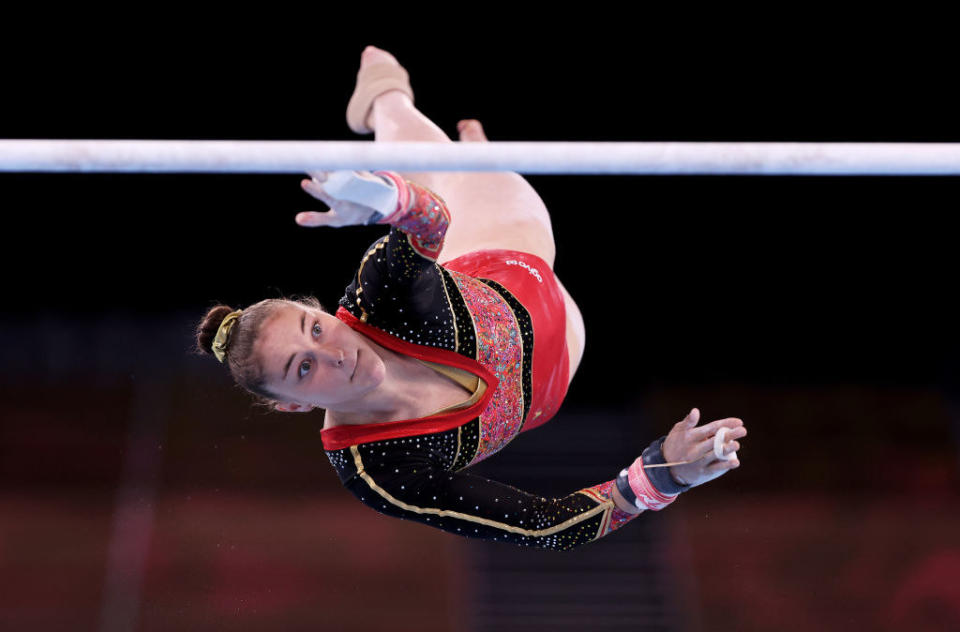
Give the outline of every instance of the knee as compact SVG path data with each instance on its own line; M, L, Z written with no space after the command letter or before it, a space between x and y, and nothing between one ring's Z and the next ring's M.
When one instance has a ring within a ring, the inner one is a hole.
M572 380L575 373L581 361L585 348L585 327L582 315L578 307L562 283L557 279L559 285L564 297L566 317L566 337L569 361L569 373L568 380Z
M576 353L578 361L582 357L585 346L585 327L581 312L571 300L568 300L567 308L567 322L569 330L572 332L574 340L576 344Z

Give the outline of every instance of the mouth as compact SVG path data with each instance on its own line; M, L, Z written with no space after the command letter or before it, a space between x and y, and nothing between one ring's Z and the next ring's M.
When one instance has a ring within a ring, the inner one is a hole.
M354 368L352 373L350 377L350 381L352 381L353 380L358 368L359 364L359 355L360 351L358 349L356 356Z

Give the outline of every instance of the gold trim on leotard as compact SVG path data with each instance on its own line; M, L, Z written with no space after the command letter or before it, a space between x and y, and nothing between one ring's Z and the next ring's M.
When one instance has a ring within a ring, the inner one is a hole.
M367 251L361 262L357 272L357 284L356 295L357 305L361 311L361 315L360 320L366 324L369 315L361 304L361 295L363 291L362 281L361 277L364 265L373 254L378 250L382 250L389 241L389 234Z
M445 297L447 302L448 309L451 315L451 320L454 331L454 352L459 352L460 341L459 340L459 331L456 317L452 302L447 287L446 280L441 271L441 267L439 264L435 264L439 276L441 280L441 287L443 288Z
M593 517L610 509L612 502L607 501L564 522L545 529L535 530L523 529L509 524L454 511L427 507L418 507L399 500L375 483L370 475L366 472L357 445L350 447L357 472L370 488L391 504L405 510L420 514L426 514L456 518L474 523L494 527L512 533L534 537L540 537L552 535ZM584 493L588 498L595 499Z
M451 462L451 470L455 465L460 455L461 450L462 446L462 433L463 425L457 427L457 447L456 452Z

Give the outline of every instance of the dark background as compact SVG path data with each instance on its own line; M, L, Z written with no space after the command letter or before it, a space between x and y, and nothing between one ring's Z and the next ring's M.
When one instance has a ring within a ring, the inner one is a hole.
M336 483L319 443L320 420L266 413L235 387L213 359L192 354L192 331L209 306L222 301L238 308L272 295L313 294L333 308L377 228L302 229L293 222L294 213L323 206L299 190L300 175L87 175L0 174L5 287L0 351L3 391L0 426L0 621L17 626L116 629L312 627L332 616L331 629L381 629L400 616L433 629L561 629L561 624L617 629L779 629L960 625L960 595L945 588L960 576L954 242L957 177L722 177L528 176L551 212L558 245L556 271L584 312L587 350L561 415L476 469L539 493L562 494L610 478L695 405L707 419L741 416L749 429L739 470L575 553L516 552L384 518L359 505ZM356 140L343 118L364 45L390 50L409 71L418 108L455 138L457 120L477 117L491 140L960 142L953 54L935 24L868 24L754 15L757 24L615 13L542 14L527 27L509 13L420 16L398 8L380 10L377 25L321 7L285 15L121 16L53 28L40 18L7 23L0 138ZM520 581L519 569L546 569Z

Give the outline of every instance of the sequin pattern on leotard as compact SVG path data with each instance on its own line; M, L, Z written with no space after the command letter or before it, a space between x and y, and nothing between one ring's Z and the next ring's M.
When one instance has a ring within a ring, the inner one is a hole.
M478 280L457 272L450 272L452 277L472 316L476 340L476 360L497 376L499 385L491 403L480 416L480 438L476 453L471 464L481 461L501 449L518 434L523 423L526 406L522 379L525 359L529 364L529 358L524 359L524 347L517 316L501 295L492 288Z

